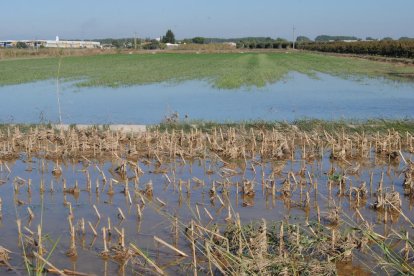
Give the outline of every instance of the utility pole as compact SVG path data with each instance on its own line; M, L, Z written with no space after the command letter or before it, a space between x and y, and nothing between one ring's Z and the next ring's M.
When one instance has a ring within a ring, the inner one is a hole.
M135 51L137 48L137 34L138 33L134 32L134 45Z
M296 29L294 25L293 26L293 49L295 49L295 31Z

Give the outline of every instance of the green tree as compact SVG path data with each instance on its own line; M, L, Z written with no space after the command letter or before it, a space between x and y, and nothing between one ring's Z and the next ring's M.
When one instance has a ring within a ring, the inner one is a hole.
M194 37L192 40L193 43L198 44L204 44L205 42L205 38L203 37Z
M29 48L28 47L28 45L24 42L19 41L19 42L16 43L16 48L21 49Z
M120 40L113 39L115 40L112 40L111 44L115 47L117 48L121 48L122 44Z
M169 29L166 33L166 35L162 38L162 42L165 43L169 43L174 44L175 42L175 37L174 33L170 30Z

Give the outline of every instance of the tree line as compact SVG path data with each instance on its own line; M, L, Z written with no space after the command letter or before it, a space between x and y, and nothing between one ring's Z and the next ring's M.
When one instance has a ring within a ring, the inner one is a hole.
M291 48L293 45L293 43L283 39L278 39L274 40L263 41L251 40L243 40L236 43L236 47L240 49L282 49Z
M297 46L298 49L313 51L325 52L338 53L355 54L362 55L377 55L390 57L409 58L414 58L414 40L406 39L408 40L392 40L370 41L342 42L344 41L326 42L307 42L299 43Z

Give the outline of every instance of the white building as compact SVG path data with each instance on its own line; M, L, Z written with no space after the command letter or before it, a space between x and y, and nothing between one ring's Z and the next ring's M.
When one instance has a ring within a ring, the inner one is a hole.
M166 43L166 48L169 49L174 49L179 47L179 44Z
M94 48L101 48L101 46L100 42L90 41L62 41L57 37L56 36L56 40L10 40L0 41L0 47L5 47L7 48L16 47L18 42L22 42L24 43L29 47L35 47L56 48L80 48L78 49L85 48L91 49Z
M236 48L237 44L234 42L225 42L222 44L228 45L234 48Z
M88 41L61 41L57 39L58 40L52 41L54 40L46 40L44 46L44 47L49 48L101 48L101 46L100 42Z

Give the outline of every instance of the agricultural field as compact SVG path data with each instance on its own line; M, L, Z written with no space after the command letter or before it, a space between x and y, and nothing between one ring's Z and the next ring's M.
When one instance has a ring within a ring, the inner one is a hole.
M298 72L313 77L317 72L345 78L382 78L406 81L413 81L414 66L378 62L353 58L339 57L309 53L295 52L278 52L276 53L247 53L203 54L189 53L185 54L175 53L140 54L116 54L106 55L57 57L25 59L10 59L0 60L0 85L19 84L42 80L55 79L59 76L62 80L77 80L79 86L107 86L114 87L156 83L161 82L176 82L188 80L207 80L216 88L234 89L242 87L262 87L283 79L290 72Z
M0 273L47 275L258 275L414 274L414 220L412 214L414 203L414 125L411 108L414 66L295 51L273 52L116 54L2 59L0 63L0 94L6 104L0 111ZM134 124L149 124L132 131L114 129L111 123L125 124L129 117ZM259 114L293 114L290 121L261 120ZM172 111L161 121L152 119L171 107ZM328 120L297 118L297 114L334 119ZM212 113L220 113L216 122L205 120ZM391 119L374 117L369 114L387 114ZM81 119L90 125L75 127ZM45 120L46 112L50 112L52 120ZM38 117L42 124L33 124Z

